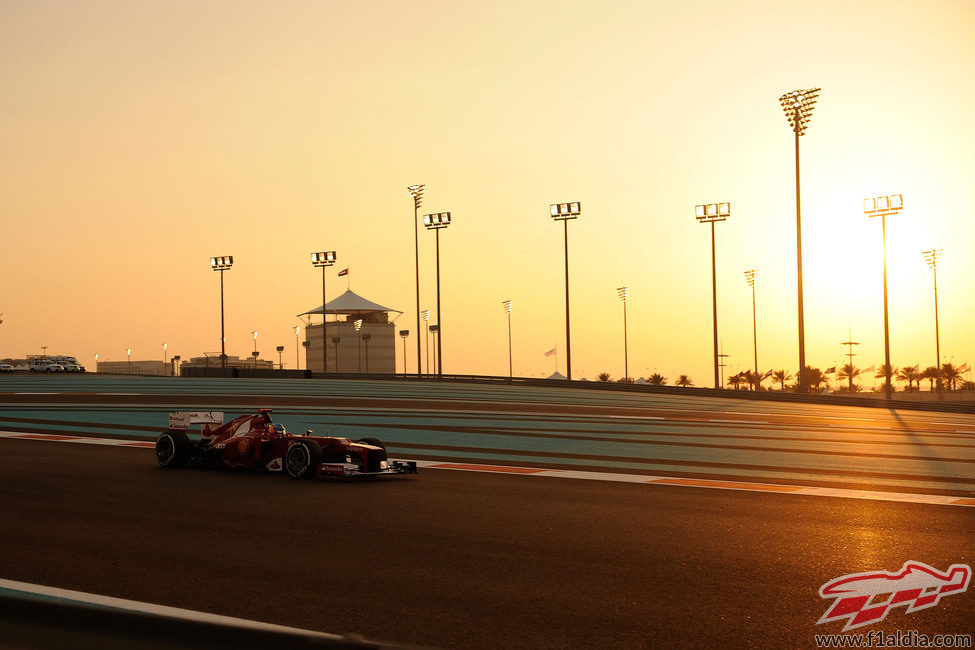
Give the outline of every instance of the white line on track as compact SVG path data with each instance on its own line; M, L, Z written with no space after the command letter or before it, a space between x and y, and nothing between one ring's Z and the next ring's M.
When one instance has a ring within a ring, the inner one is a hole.
M736 420L720 419L709 419L708 422L719 423L745 424L768 424L768 422L764 421Z
M31 597L41 596L60 601L66 600L102 608L117 609L179 619L187 621L207 623L261 631L284 632L333 641L342 640L341 636L297 628L179 608L76 591L3 579L0 579L0 591L7 591Z
M688 478L607 472L551 469L520 466L503 466L459 461L451 462L416 459L417 466L429 469L467 471L547 477L690 487L812 496L820 496L941 505L975 507L975 498L939 495L873 491L736 481ZM0 431L0 438L35 440L140 448L154 448L154 442L119 439L106 439L56 434L40 434Z

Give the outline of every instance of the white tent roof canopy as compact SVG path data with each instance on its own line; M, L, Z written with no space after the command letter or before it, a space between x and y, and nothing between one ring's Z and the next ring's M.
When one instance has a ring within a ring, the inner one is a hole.
M347 289L346 292L332 300L327 302L325 309L326 313L339 314L352 314L375 311L401 313L403 312L389 308L370 301ZM300 316L323 313L323 309L321 306L298 315Z

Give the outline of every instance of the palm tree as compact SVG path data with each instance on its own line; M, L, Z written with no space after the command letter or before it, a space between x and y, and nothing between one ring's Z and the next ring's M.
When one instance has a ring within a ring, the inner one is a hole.
M949 391L954 391L956 385L960 379L961 375L958 368L957 368L951 363L947 362L942 364L941 371L942 382L946 385Z
M907 391L910 392L914 391L913 384L917 380L919 390L919 382L921 378L919 371L919 364L912 367L910 366L902 367L900 371L897 375L897 379L901 381L906 381L908 385Z
M654 373L649 377L648 382L653 385L666 385L667 379L659 373Z
M929 389L934 392L935 389L935 382L938 377L938 368L935 366L928 366L918 377L918 382L922 379L929 379Z
M743 381L747 383L751 390L760 390L761 375L756 375L752 370L747 370L742 373Z
M736 390L738 390L743 380L742 372L732 375L728 378L727 383L732 386Z
M848 379L849 381L849 386L847 392L857 392L860 388L854 385L853 380L863 372L861 369L856 368L851 364L844 364L837 372L837 380Z
M773 371L771 376L774 382L778 382L780 385L780 390L784 391L784 386L785 382L793 378L786 370L776 370L778 371Z
M693 381L686 375L683 374L679 376L676 382L675 382L677 386L685 387L689 387L693 386Z
M889 366L886 364L882 364L878 366L875 374L875 378L885 380L882 386L886 386L886 379ZM898 371L897 368L890 368L890 374L892 378L896 375ZM891 384L891 391L896 389Z
M806 366L803 373L805 380L805 384L806 386L815 390L819 390L823 383L826 382L826 377L822 370L814 367Z
M608 382L611 378L610 374L606 372L603 372L598 374L598 380L602 382Z

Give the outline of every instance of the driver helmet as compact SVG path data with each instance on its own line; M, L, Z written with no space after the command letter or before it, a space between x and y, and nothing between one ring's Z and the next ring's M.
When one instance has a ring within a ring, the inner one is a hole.
M275 423L269 426L272 433L276 435L285 435L286 433L285 427L281 424Z

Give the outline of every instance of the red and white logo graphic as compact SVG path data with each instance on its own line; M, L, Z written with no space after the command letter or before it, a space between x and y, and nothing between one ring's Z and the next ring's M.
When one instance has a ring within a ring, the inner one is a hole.
M821 586L818 594L825 599L837 599L816 624L848 619L842 631L846 631L882 621L892 608L904 605L908 613L935 606L943 596L962 593L967 590L971 576L971 566L960 564L951 565L945 573L923 563L915 561L907 561L898 572L876 571L845 575L830 581Z

